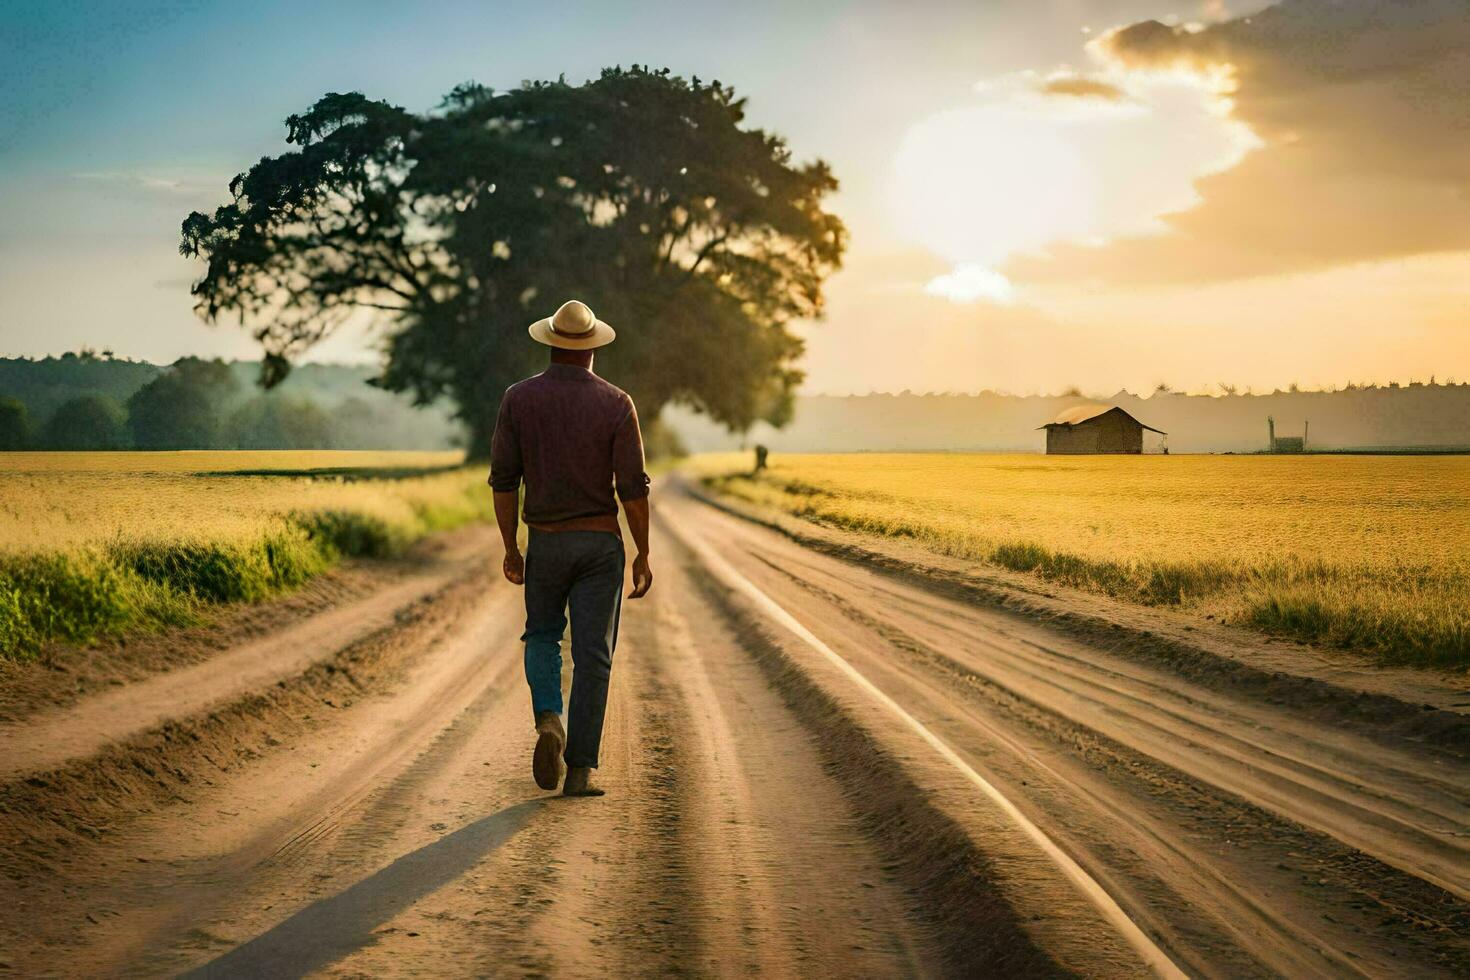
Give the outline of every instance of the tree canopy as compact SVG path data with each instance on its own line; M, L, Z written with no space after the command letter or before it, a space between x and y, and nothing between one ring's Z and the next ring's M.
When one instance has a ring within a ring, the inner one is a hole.
M332 425L327 413L308 399L273 393L249 399L231 415L226 426L227 442L238 449L320 449L334 447Z
M157 365L99 354L82 347L80 351L36 359L20 357L0 357L0 391L24 402L37 423L50 418L63 403L85 395L107 396L121 405L138 388L155 378L163 369Z
M737 430L763 418L779 424L788 417L802 343L789 329L792 320L822 315L824 279L840 265L846 242L845 226L822 206L837 184L825 162L795 164L782 138L744 125L745 106L730 87L637 67L607 70L587 83L530 82L502 95L475 84L459 85L434 112L419 114L357 94L329 94L287 123L289 151L263 160L230 183L231 201L211 214L193 213L183 223L181 252L208 261L193 291L203 318L238 317L264 346L266 386L283 379L292 360L354 316L373 315L384 330L386 361L377 383L425 402L449 394L470 430L471 451L484 453L503 388L538 369L545 355L525 335L526 326L568 298L582 298L620 331L619 340L599 356L599 371L628 390L651 421L668 402L682 402Z
M44 439L45 448L53 450L119 450L127 447L127 418L121 406L113 399L104 395L85 395L68 400L59 407L46 425Z
M0 451L16 451L30 448L33 436L33 427L27 407L23 402L12 397L0 396Z
M223 447L221 407L229 401L238 385L228 366L218 360L208 361L196 358L182 358L161 375L134 393L128 400L128 425L134 448L147 450L211 449Z

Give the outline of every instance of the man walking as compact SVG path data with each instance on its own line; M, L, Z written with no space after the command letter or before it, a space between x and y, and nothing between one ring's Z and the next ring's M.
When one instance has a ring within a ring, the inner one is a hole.
M648 561L649 485L637 415L630 396L592 373L593 350L614 341L615 331L575 299L529 327L530 337L552 349L546 371L509 387L502 400L492 441L491 483L497 521L505 548L504 577L526 590L525 668L538 735L532 773L541 789L555 789L566 765L564 796L601 796L603 791L589 783L591 770L596 768L619 618L625 555L613 492L621 499L637 553L633 563L633 600L646 595L653 581ZM570 617L573 672L567 728L562 727L561 641ZM518 489L525 482L524 517L530 531L524 559L518 545Z

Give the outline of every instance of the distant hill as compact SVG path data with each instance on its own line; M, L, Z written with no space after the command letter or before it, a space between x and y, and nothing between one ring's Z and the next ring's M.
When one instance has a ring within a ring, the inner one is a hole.
M405 397L369 385L375 371L366 366L306 364L295 367L284 383L265 393L256 386L259 362L235 361L227 365L240 384L230 402L216 407L225 416L253 399L298 403L306 400L327 415L327 444L334 449L449 449L461 444L461 429L447 404L417 408ZM0 398L15 398L24 404L36 429L42 431L60 406L81 396L102 396L124 407L132 394L159 376L166 366L85 351L40 359L0 358Z
M1122 391L1111 397L1061 396L1018 396L989 392L974 395L926 394L797 397L794 423L780 432L760 425L743 440L685 410L666 413L665 419L692 452L722 450L757 442L782 452L897 451L1041 451L1046 441L1038 428L1075 404L1119 405L1149 426L1166 431L1171 452L1254 452L1267 447L1267 416L1274 416L1278 435L1299 435L1310 421L1309 449L1470 447L1470 384L1411 384L1406 386L1356 387L1333 391L1279 391L1268 394L1190 395L1161 391L1145 397Z
M92 355L68 354L36 360L20 358L0 358L0 397L15 397L27 406L32 419L44 424L61 405L74 398L86 395L102 395L123 404L132 393L158 376L164 368L150 363Z

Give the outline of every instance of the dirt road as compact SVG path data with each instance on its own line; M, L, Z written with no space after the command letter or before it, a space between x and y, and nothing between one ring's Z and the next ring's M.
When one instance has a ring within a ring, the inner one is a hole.
M1460 754L1331 728L1290 705L1240 699L1055 633L1036 623L805 549L778 534L669 491L656 504L654 592L625 609L600 775L610 795L594 801L543 796L529 779L532 734L521 672L519 593L495 576L486 542L363 608L367 631L314 617L260 641L275 659L230 654L130 685L6 726L1 804L0 963L20 975L380 976L397 975L959 975L1442 976L1470 974L1470 765Z

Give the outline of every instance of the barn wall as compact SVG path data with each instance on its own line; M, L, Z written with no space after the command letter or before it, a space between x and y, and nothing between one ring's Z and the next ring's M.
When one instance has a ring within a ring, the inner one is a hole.
M1116 412L1072 426L1058 425L1047 428L1047 454L1137 454L1142 452L1143 429L1140 424Z
M1142 453L1142 426L1135 421L1125 417L1118 412L1096 419L1101 429L1098 439L1099 452L1108 453Z
M1099 452L1099 427L1084 424L1074 426L1054 425L1047 429L1047 454L1089 454Z

